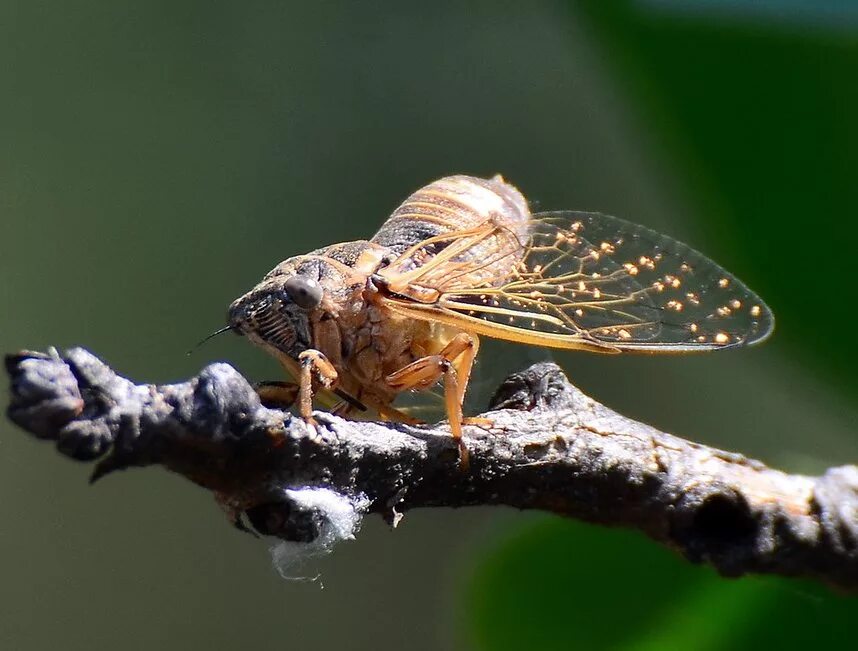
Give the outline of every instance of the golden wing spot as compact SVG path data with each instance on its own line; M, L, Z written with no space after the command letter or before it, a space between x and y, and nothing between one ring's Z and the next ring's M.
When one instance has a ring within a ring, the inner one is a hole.
M619 329L617 333L621 339L629 339L633 336L631 334L628 330L624 329Z
M658 292L663 292L665 288L664 284L658 281L656 281L652 283L652 287Z
M701 305L700 304L700 300L698 295L692 292L688 292L687 294L686 292L686 297L691 304L695 306Z
M715 335L715 342L721 344L727 343L729 341L729 337L726 333L722 332L720 332Z
M682 311L683 307L682 303L676 300L671 300L666 304L666 308L674 310L678 312Z
M626 270L629 274L633 276L638 274L639 271L637 266L629 262L628 262L623 265Z
M583 317L584 313L582 309L581 308L577 308L574 313L578 317Z
M605 254L612 255L615 251L615 247L608 242L601 242L600 248Z
M732 311L729 307L725 306L721 306L716 309L716 313L721 317L725 317L729 316L732 312Z
M760 316L761 312L761 309L759 305L755 305L751 307L750 312L752 316L756 317Z
M741 308L741 303L738 299L733 299L730 303L730 307L735 310L737 310Z
M689 329L692 333L696 333L698 330L698 326L696 323L693 323L689 324Z
M682 263L680 267L680 271L687 273L692 271L692 267L686 263Z
M601 291L597 288L595 288L592 293L593 297L593 298L597 299L601 298Z
M721 288L725 288L729 286L730 282L730 278L722 277L718 282L718 286Z

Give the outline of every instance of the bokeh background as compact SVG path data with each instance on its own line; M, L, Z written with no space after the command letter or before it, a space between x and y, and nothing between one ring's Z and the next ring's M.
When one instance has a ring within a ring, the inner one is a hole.
M452 173L503 174L542 207L591 209L620 215L682 238L736 272L767 299L779 319L775 337L765 347L722 355L663 359L554 355L584 391L626 414L690 438L753 455L793 471L810 473L858 459L854 332L858 186L858 5L832 0L646 0L615 2L175 2L2 0L0 9L0 350L84 344L136 380L158 382L183 379L211 360L229 360L254 379L277 378L275 364L240 338L223 336L187 358L187 348L223 323L225 307L279 260L327 243L367 237L404 196L429 180ZM0 425L0 644L3 649L210 649L310 647L320 649L687 649L826 648L853 639L858 602L808 583L760 578L725 581L630 532L591 527L542 515L491 509L411 512L395 532L371 518L359 536L313 567L325 584L285 582L271 569L265 543L231 530L207 493L158 469L136 470L87 486L88 468L69 461L2 421ZM506 345L487 348L473 398L478 404L506 373L545 353Z

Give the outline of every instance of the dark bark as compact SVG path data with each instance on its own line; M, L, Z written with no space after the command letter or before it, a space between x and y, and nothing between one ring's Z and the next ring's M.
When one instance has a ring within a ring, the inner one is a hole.
M540 509L597 523L637 528L696 562L707 562L727 577L752 572L813 577L845 589L858 588L858 467L835 467L818 477L785 474L742 456L683 440L622 416L597 403L571 385L557 365L542 363L506 379L495 396L488 418L492 426L465 428L471 462L467 472L458 467L458 451L445 425L413 426L351 421L320 413L315 427L285 412L262 406L255 391L241 375L227 364L212 364L188 382L160 386L132 384L84 349L72 349L64 354L25 352L6 358L13 389L8 418L39 438L56 441L60 453L84 461L98 460L92 480L123 468L160 464L211 490L239 524L246 519L256 530L292 541L309 541L319 536L330 514L317 501L295 498L303 488L327 489L347 503L395 522L399 514L416 507L503 505L524 509Z

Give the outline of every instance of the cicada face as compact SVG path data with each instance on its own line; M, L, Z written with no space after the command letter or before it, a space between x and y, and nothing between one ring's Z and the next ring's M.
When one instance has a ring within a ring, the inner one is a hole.
M287 261L286 265L293 273L270 275L252 290L232 303L228 312L229 325L235 332L246 335L255 343L292 358L311 346L310 314L318 309L324 297L324 289L317 279L310 275L300 273Z

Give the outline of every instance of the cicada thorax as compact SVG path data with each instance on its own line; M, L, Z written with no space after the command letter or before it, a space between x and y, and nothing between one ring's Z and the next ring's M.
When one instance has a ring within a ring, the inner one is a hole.
M529 238L528 225L531 214L524 196L499 175L489 179L458 175L443 178L424 187L412 194L396 209L371 241L387 248L399 256L395 263L383 271L384 278L397 292L404 293L408 285L427 285L444 291L485 286L497 286L505 281L522 258Z

